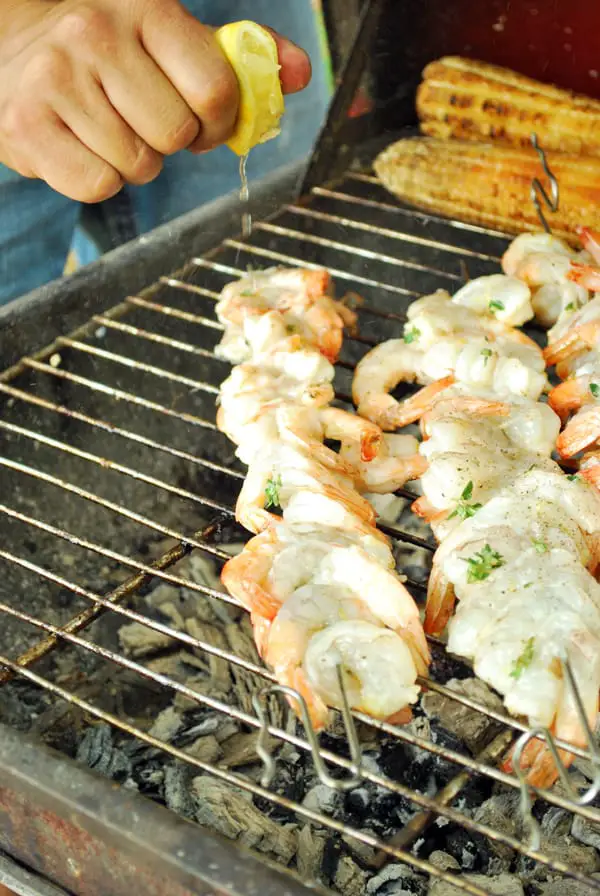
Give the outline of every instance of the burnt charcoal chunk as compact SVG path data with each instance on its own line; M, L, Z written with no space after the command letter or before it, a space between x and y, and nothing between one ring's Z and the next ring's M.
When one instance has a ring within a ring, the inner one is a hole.
M100 724L88 729L81 740L76 757L79 762L100 773L116 781L123 782L130 777L132 769L131 760L121 748L113 744L113 737L112 730L107 724Z

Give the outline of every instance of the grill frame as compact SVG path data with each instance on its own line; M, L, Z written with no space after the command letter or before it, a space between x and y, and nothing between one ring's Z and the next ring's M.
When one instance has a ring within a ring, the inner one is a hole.
M30 353L49 341L47 333L55 330L55 320L58 315L64 316L64 320L76 327L81 326L83 316L87 322L110 304L117 295L114 307L95 320L96 324L121 326L121 314L123 310L119 300L130 292L138 292L140 288L121 290L123 283L134 284L144 271L144 259L147 254L153 256L150 276L154 276L154 270L169 261L169 269L173 268L173 254L169 250L177 236L177 260L187 253L195 254L209 249L207 233L198 234L198 228L205 227L214 235L214 223L220 215L223 219L219 227L225 230L218 242L224 241L228 248L239 252L247 251L247 246L235 238L239 225L240 206L237 197L233 196L212 204L210 208L195 213L163 229L146 242L142 241L111 254L113 256L101 262L89 274L82 272L75 283L62 281L21 300L8 308L0 318L0 353L16 361L14 349L7 350L14 330L23 324L25 334L31 333L30 328L39 322L40 308L52 310L44 322L43 333L37 332L36 343ZM24 782L20 794L33 811L43 789L50 800L47 809L54 817L54 827L62 829L61 849L67 850L73 847L73 838L69 839L65 822L69 812L73 812L73 806L64 806L64 812L59 811L64 803L60 779L63 770L66 766L72 770L79 785L72 794L82 827L92 823L99 835L94 848L105 851L114 822L110 822L99 812L92 818L86 808L92 793L109 801L111 807L118 811L122 794L115 798L116 803L110 802L115 791L107 781L76 767L76 775L72 763L63 757L51 758L27 737L10 732L5 741L13 747L0 756L0 803L14 830L24 833L17 848L9 842L3 842L0 835L0 847L14 853L18 858L67 887L73 888L74 884L83 885L83 889L73 890L78 894L102 891L86 888L88 879L98 885L99 881L96 877L98 866L94 861L88 861L83 871L75 878L67 863L58 869L54 863L50 868L46 863L44 853L32 841L32 831L28 831L24 817L10 806L19 802L9 797L15 781ZM262 183L255 197L256 205L254 209L255 216L263 219L283 207L292 199L291 208L301 216L314 219L314 213L304 205L295 202L295 185L298 179L299 167L278 174L271 180ZM123 812L119 817L120 835L127 840L131 829L127 822L128 812L147 813L148 826L154 824L154 810L161 808L149 804L144 798L126 795ZM169 866L175 868L176 882L182 869L177 861L177 838L181 823L178 818L166 810L160 809L161 818L155 829L168 830L173 839L173 848L168 855L162 855L163 862L168 858ZM196 876L192 884L211 888L208 892L224 892L225 879L209 880L197 876L202 874L202 863L191 870ZM237 888L226 891L251 896L254 879L253 875L241 875L235 883ZM142 874L147 859L128 841L123 851L129 862L137 863ZM307 891L301 883L293 884L298 889L291 889L287 877L275 870L275 887L284 887L293 894ZM229 265L222 265L210 252L207 260L197 259L199 266L228 273ZM110 892L119 896L129 890L131 883L115 874ZM275 237L285 237L279 224L273 221L259 225L259 232L270 233ZM277 261L272 249L253 254L267 263ZM180 556L184 556L199 539L185 538L180 549ZM335 195L337 187L320 187L312 194L322 196ZM425 814L435 809L430 800L422 799L417 803ZM410 292L402 288L390 287L392 296L410 298ZM599 820L598 812L581 809L579 813L591 820ZM452 222L446 222L447 226L457 227L462 230L484 233L482 228L464 228ZM526 729L513 720L509 720L511 729L517 733ZM77 307L77 300L85 293L92 298L81 307ZM204 842L205 830L193 828L195 838ZM478 770L478 763L468 760L463 763L465 769ZM237 848L219 841L222 849L231 850L237 858ZM567 800L557 801L554 797L551 804L570 808ZM20 764L22 757L26 757L27 774L23 775ZM449 287L460 278L457 273L450 276ZM207 849L212 847L214 836L207 834ZM166 570L172 563L174 558L163 558ZM0 374L0 384L9 380L9 374ZM373 727L385 731L391 727L371 723ZM455 252L457 268L464 253ZM47 357L51 352L44 351L35 362L40 365L42 356ZM319 246L319 242L306 238L307 244ZM496 771L496 780L506 781L505 777ZM413 218L417 217L414 213L399 211L400 215L405 214ZM340 292L343 285L333 270ZM102 860L102 869L106 871L106 854ZM447 809L443 814L453 818L453 812ZM264 864L252 858L259 870ZM369 183L373 180L365 175L362 182ZM392 312L391 317L400 321L399 315ZM369 261L371 257L363 252L364 261ZM432 216L422 216L423 220L434 220ZM406 268L406 262L398 261L399 266ZM500 721L506 718L501 714L495 714ZM355 181L361 181L361 175L354 175ZM198 250L197 246L206 244L206 249ZM84 338L86 330L84 325L80 338ZM137 578L145 579L143 569ZM458 701L469 705L469 698ZM448 693L447 689L438 687L441 693ZM268 681L273 679L267 674L264 678ZM264 882L261 878L260 885L264 890ZM131 259L135 259L132 273ZM210 250L216 242L211 240ZM485 253L479 253L485 261ZM479 894L483 891L471 889ZM415 239L408 239L413 245ZM488 770L487 775L495 776ZM390 227L389 238L393 232ZM52 635L51 628L46 631ZM108 595L105 602L112 598ZM390 209L394 203L390 200Z

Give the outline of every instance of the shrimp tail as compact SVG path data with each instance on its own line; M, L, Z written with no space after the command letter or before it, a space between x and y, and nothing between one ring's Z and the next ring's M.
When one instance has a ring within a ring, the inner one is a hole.
M283 668L279 667L274 670L279 683L296 691L304 699L312 726L317 732L326 727L329 719L329 711L326 705L311 687L302 668ZM297 717L302 719L302 714L299 702L292 697L285 697Z
M520 765L523 770L527 771L527 782L533 786L542 789L546 789L552 786L558 778L559 773L553 756L544 740L532 739L522 751ZM568 768L575 758L574 754L562 749L557 750L564 767ZM511 774L515 772L513 760L513 750L501 765L501 770Z
M588 264L584 264L573 261L566 275L567 279L591 291L595 292L600 291L600 269Z
M548 403L564 424L568 418L571 412L578 410L585 403L592 398L588 388L581 382L579 378L575 378L561 383L551 390L548 397Z
M429 580L424 626L425 632L430 635L437 636L441 635L453 613L455 602L455 595L453 585L443 574L440 566L436 563L435 558Z
M588 251L592 256L597 264L600 264L600 233L586 226L580 226L576 228L576 232L584 249Z
M413 713L411 706L407 706L383 720L388 724L398 726L406 725L412 721Z

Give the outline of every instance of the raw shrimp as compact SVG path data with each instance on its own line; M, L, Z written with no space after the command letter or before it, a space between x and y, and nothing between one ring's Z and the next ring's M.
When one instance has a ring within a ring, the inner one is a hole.
M595 445L600 439L600 402L590 407L585 405L573 416L557 439L557 450L562 458L570 458ZM595 474L593 478L596 484Z
M494 342L481 338L473 337L467 342L457 337L437 344L424 352L399 340L391 340L378 346L366 355L357 366L353 383L353 398L360 414L374 420L386 431L415 421L426 411L440 393L455 381L466 386L491 389L499 398L517 395L536 399L547 386L543 355L539 348L501 338ZM403 401L397 401L389 393L400 381L428 383L423 389Z
M570 360L585 352L594 341L597 331L597 323L600 319L600 298L595 298L576 312L565 316L558 323L548 334L548 344L543 353L547 364L552 365Z
M256 339L256 329L261 327L261 318L266 315L279 317L279 325L285 333L297 335L314 346L332 362L336 360L342 344L344 326L355 327L357 315L341 303L326 295L331 283L329 274L325 270L302 270L272 269L260 273L252 274L237 283L226 286L216 307L217 317L226 327L225 336L216 351L218 355L236 363L254 358L253 338Z
M308 531L298 532L286 523L279 523L255 536L248 541L243 550L224 565L221 575L221 580L229 592L248 610L270 620L275 616L280 607L296 589L309 582L322 561L332 548L357 546L383 568L391 570L395 569L395 562L388 544L360 532L340 531L315 524Z
M356 492L351 479L328 469L313 459L310 454L280 442L275 442L266 446L264 450L251 464L236 504L236 520L250 531L257 533L270 526L279 518L269 511L267 507L280 507L284 510L292 496L299 491L318 492L341 504L369 525L375 525L375 512L369 503Z
M284 510L283 515L285 523L299 533L312 532L316 521L321 525L346 534L377 540L389 546L389 540L381 531L374 526L366 522L362 516L356 513L330 495L323 491L295 491L290 498Z
M524 280L502 274L496 274L472 279L451 298L454 304L464 306L473 310L479 315L494 319L508 326L519 326L531 319L534 315L530 300L530 291Z
M600 397L600 369L598 374L590 374L566 380L552 389L548 397L548 402L550 406L559 416L564 424L571 413L580 409L585 405L595 403Z
M356 444L343 444L339 455L356 470L355 484L362 493L383 495L392 493L409 481L420 477L427 467L427 462L419 453L419 441L411 436L385 433L376 458L366 463L360 456Z

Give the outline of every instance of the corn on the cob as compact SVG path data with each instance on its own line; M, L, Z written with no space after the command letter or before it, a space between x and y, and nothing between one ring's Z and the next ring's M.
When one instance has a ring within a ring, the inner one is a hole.
M534 149L518 149L490 144L459 141L443 141L425 137L403 139L391 145L376 158L374 168L383 185L402 200L428 211L509 233L540 230L541 225L530 197L532 179L537 176L544 184L544 178L539 159ZM553 233L577 245L574 228L583 224L600 229L600 159L553 153L547 153L548 162L560 185L560 203L557 213L547 212L546 216Z
M546 150L600 156L600 102L553 86L544 84L499 67L458 57L445 57L426 66L417 95L417 109L423 133L441 139L453 138L504 143L515 146L529 145L531 132L535 131L541 146Z

